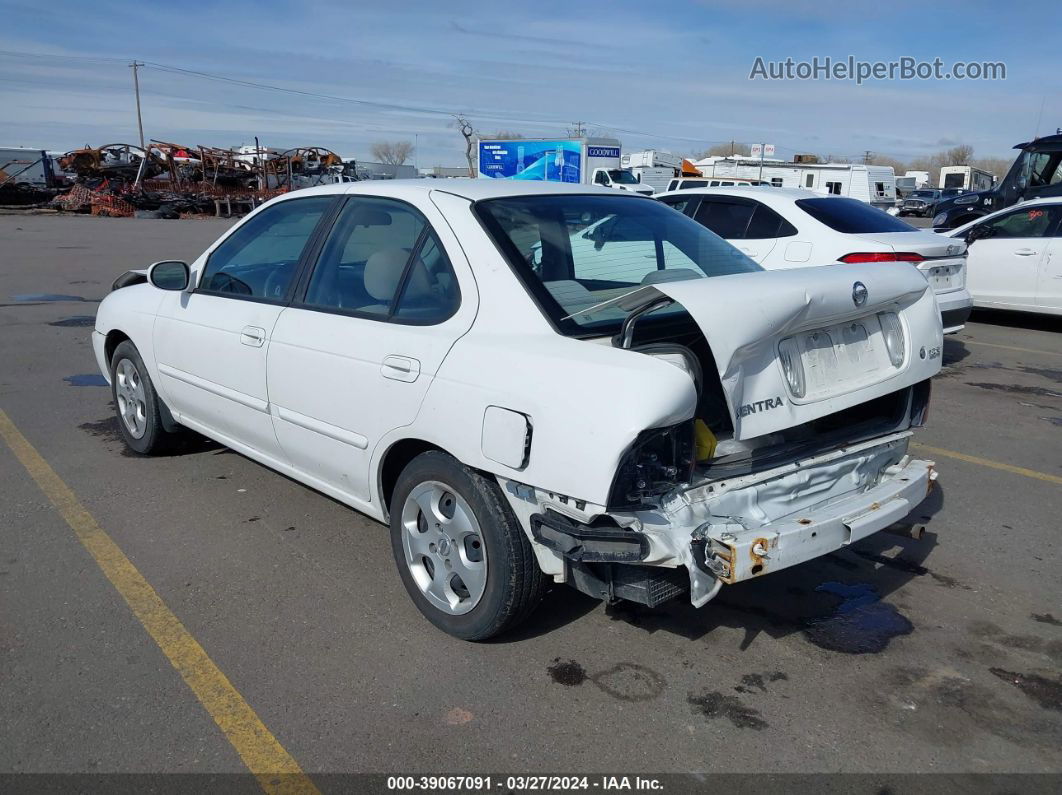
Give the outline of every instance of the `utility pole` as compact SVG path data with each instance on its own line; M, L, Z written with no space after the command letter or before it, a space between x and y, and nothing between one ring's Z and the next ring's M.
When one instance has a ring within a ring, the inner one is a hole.
M148 154L145 145L141 113L140 97L138 77L138 67L145 65L135 60L130 65L133 71L134 85L140 146L142 153L142 157L141 161L134 184L139 187L147 166Z
M871 157L873 153L869 150L865 150L863 161L864 165L868 164Z
M141 113L141 108L138 75L138 68L144 64L135 60L129 66L133 69L134 88L135 92L137 117L140 145L141 149L146 151L144 137Z
M584 122L582 121L574 121L573 124L575 125L573 138L574 137L580 138L583 137L585 133Z

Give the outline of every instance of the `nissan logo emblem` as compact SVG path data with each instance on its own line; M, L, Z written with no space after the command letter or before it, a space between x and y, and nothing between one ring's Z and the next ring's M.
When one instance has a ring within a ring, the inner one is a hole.
M858 281L853 284L852 295L853 304L857 307L861 307L866 303L868 296L868 291L865 285L861 282Z

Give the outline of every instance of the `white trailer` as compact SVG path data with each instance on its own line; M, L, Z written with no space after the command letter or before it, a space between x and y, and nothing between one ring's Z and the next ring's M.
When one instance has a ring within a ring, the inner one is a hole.
M655 194L668 190L668 185L677 177L681 170L675 168L659 167L635 166L630 169L641 184L649 186Z
M857 164L772 162L766 161L761 164L759 160L725 158L701 168L707 177L725 176L752 179L761 179L775 187L801 188L827 195L848 196L884 209L894 206L896 198L896 183L893 167Z
M995 182L995 176L988 172L968 165L962 166L947 166L940 169L938 183L939 189L952 188L957 188L969 191L981 191L991 189Z
M659 150L646 150L624 154L621 159L621 165L632 172L641 184L650 186L654 193L666 191L670 182L681 173L683 158L672 153Z
M645 150L624 154L621 159L621 166L633 169L639 167L666 167L676 169L681 169L683 160L681 156L661 150Z

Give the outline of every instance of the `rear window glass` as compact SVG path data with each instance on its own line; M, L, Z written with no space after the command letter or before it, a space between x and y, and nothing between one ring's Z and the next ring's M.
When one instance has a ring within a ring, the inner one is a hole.
M603 334L618 330L628 311L616 306L597 309L597 305L625 296L644 285L760 271L760 265L692 219L653 200L616 196L552 194L548 195L491 199L477 202L477 211L501 252L562 333L577 333L591 327ZM654 317L684 311L677 305L655 311Z
M851 234L902 232L917 232L916 228L895 217L856 199L842 198L814 198L797 200L796 205L812 217L835 231Z

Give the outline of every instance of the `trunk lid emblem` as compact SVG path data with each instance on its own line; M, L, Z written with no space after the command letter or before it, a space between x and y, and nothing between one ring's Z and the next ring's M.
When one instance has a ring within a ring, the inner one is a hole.
M861 281L857 281L853 284L852 293L852 299L855 306L860 307L866 303L868 298L868 291L865 285Z

